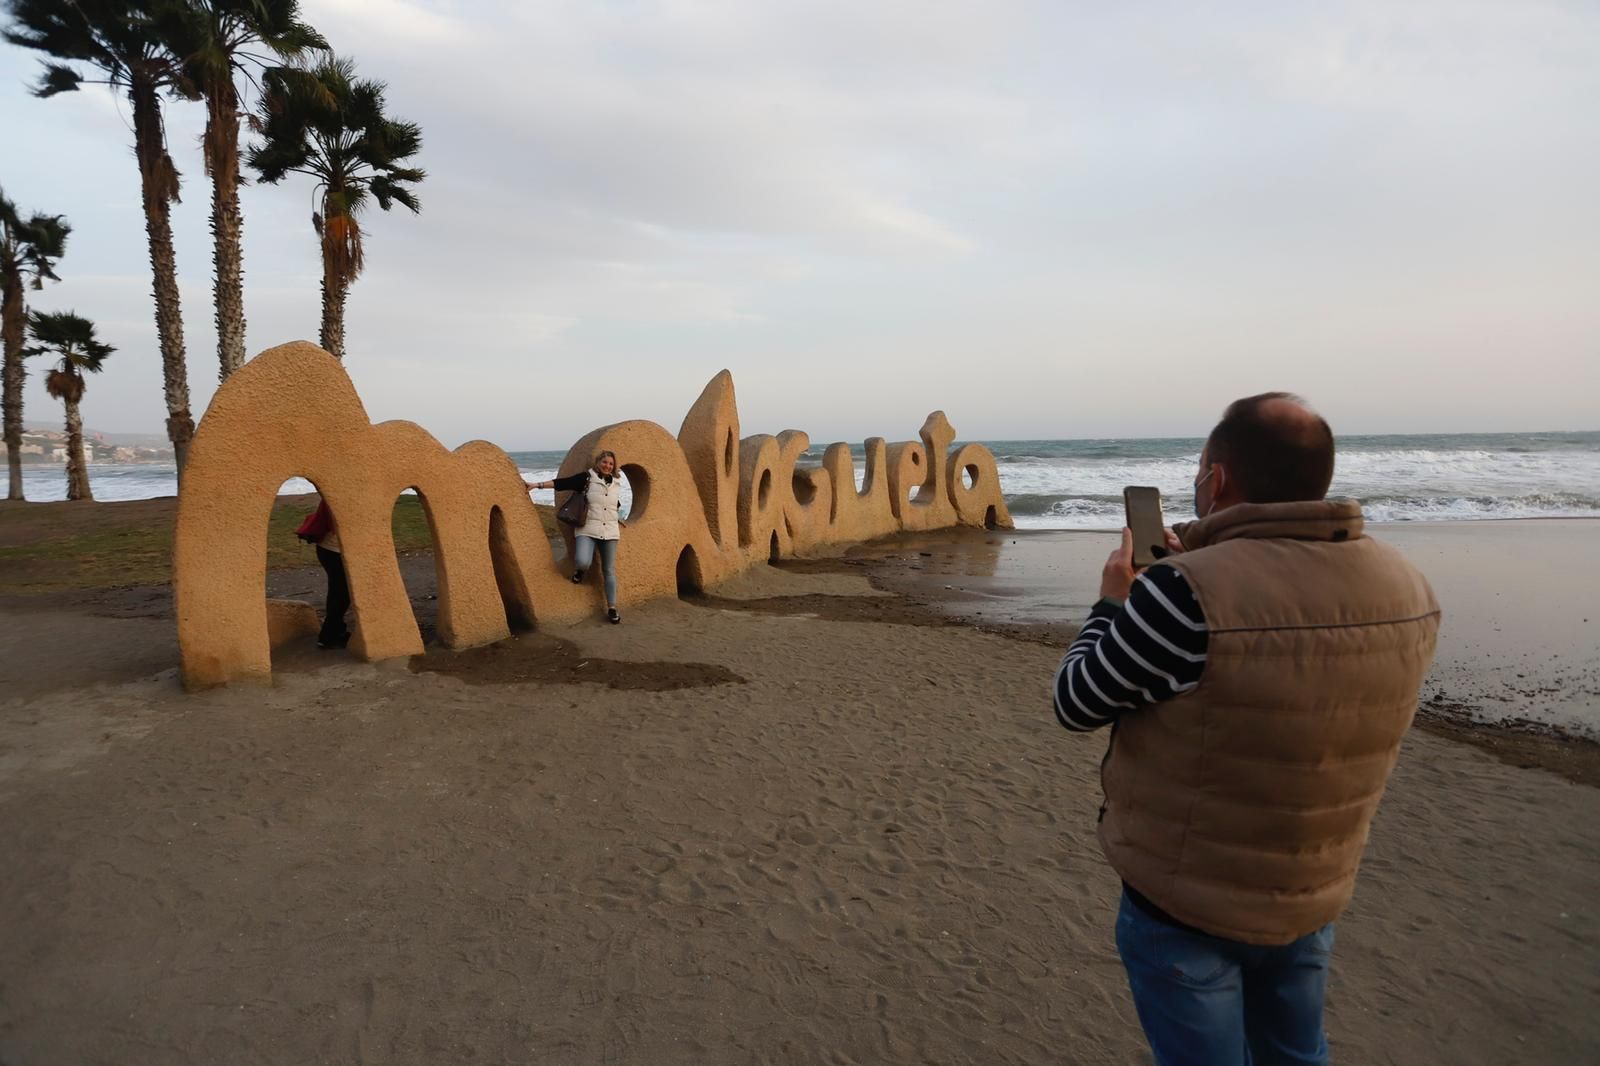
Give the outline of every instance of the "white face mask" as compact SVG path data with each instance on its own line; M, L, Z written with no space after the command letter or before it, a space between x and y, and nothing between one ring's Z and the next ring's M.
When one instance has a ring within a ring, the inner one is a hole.
M1216 503L1215 496L1206 511L1202 513L1199 508L1198 495L1198 490L1208 482L1214 474L1216 467L1213 463L1205 475L1194 483L1195 495L1195 502L1194 506L1196 517L1202 519L1206 517L1215 510Z

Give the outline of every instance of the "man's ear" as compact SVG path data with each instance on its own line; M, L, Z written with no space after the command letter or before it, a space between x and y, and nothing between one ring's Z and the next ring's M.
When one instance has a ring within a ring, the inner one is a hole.
M1231 475L1226 465L1220 462L1213 464L1212 496L1215 510L1227 505L1221 502L1226 499L1231 499L1232 490Z

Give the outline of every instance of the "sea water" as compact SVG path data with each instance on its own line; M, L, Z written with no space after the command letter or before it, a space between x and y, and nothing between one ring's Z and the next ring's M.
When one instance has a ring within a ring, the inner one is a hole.
M1600 517L1600 432L1341 436L1332 492L1363 500L1369 521L1434 521L1550 517ZM984 441L996 457L1005 497L1018 528L1109 529L1122 525L1122 487L1149 484L1160 488L1171 520L1190 514L1201 439L1134 439ZM90 464L91 485L97 500L132 500L175 494L176 474L172 464ZM65 471L59 464L25 466L27 498L42 501L65 499ZM510 452L529 481L553 477L565 454L562 450ZM310 483L292 478L279 491L286 493L314 492ZM860 445L855 446L858 487L864 474ZM808 452L803 462L820 463L822 446ZM535 497L548 502L552 496L543 491Z

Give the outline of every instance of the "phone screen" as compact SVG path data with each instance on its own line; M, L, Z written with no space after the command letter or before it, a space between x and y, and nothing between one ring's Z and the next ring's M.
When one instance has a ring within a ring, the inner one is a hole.
M1142 486L1129 486L1124 489L1126 523L1133 536L1133 564L1138 570L1149 566L1166 554L1164 523L1160 494L1158 488Z

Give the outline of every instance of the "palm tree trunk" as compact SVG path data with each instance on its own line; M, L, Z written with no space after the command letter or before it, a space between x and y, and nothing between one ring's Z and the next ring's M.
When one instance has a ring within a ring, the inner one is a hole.
M214 241L214 297L220 368L219 379L224 381L245 362L245 321L242 290L242 218L239 201L239 111L237 94L231 80L207 94L208 118L204 136L207 160L212 181L212 208L211 225Z
M67 500L81 500L92 501L84 449L81 415L78 402L70 399L65 401L66 416L65 427L68 439L67 482Z
M3 405L3 436L7 452L9 475L8 500L24 500L21 455L22 414L25 373L22 354L25 314L22 279L19 265L8 257L0 263L0 275L3 279L3 292L0 296L0 338L3 342Z
M136 75L129 93L132 106L136 153L139 166L159 342L162 356L168 435L173 446L180 484L195 427L191 411L179 290L176 279L175 258L170 217L170 203L178 198L178 175L166 150L159 96L152 80Z
M319 339L322 347L342 362L344 355L344 319L345 305L348 292L348 282L340 278L325 256L322 286L322 318Z

